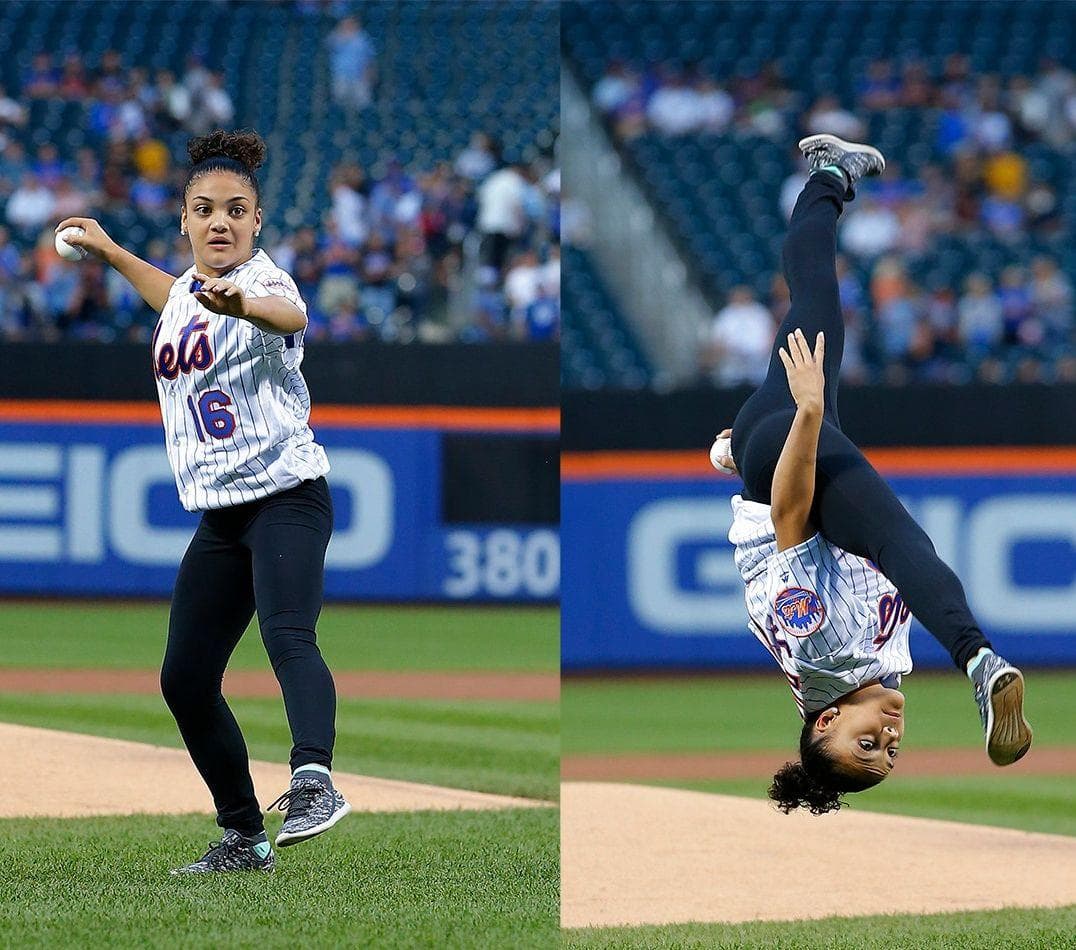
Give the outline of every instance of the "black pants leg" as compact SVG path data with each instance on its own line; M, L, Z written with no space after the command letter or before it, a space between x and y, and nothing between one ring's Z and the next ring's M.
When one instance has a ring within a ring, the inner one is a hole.
M223 519L203 517L181 563L172 599L167 647L161 673L161 689L195 765L212 794L219 826L251 835L263 830L262 814L250 776L247 749L239 727L220 690L225 667L255 611L249 553L219 528Z
M333 680L316 643L315 625L322 605L325 550L331 534L333 516L330 496L323 478L267 499L243 536L252 556L254 593L263 641L282 691L293 740L290 762L292 769L311 763L331 767L335 732L336 694Z
M837 407L837 386L844 336L835 265L837 220L843 207L844 185L832 174L812 175L796 204L782 256L793 305L777 333L766 380L740 410L733 427L733 454L744 481L744 496L769 505L774 471L796 411L778 351L792 330L801 328L811 346L820 330L826 337L824 420L819 440L812 521L829 541L848 552L872 560L897 588L915 616L948 651L960 669L982 647L989 645L970 612L959 578L939 558L931 542L870 463L840 429Z
M214 797L218 824L250 835L262 829L262 814L251 782L246 746L238 726L220 691L224 669L257 606L263 639L283 693L293 741L291 765L320 764L330 767L335 734L335 691L332 679L316 645L314 629L321 606L325 551L332 529L332 507L327 485L322 478L252 503L205 513L181 565L173 597L167 650L161 676L162 690L194 762Z

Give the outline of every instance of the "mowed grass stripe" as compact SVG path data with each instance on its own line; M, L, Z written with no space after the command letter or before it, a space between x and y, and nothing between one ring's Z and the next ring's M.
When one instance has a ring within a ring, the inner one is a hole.
M339 700L337 715L337 741L333 766L342 771L519 796L554 800L558 793L559 765L559 723L556 703L454 703ZM161 697L80 695L0 694L0 721L5 721L175 747L182 745L174 722ZM290 737L282 701L274 699L239 699L228 701L243 730L251 757L286 763L290 752Z
M657 927L591 929L566 931L562 944L564 950L598 950L605 947L620 950L806 950L981 950L998 947L1007 950L1060 950L1074 946L1073 935L1076 931L1076 904L1057 909L1011 909L989 912L918 916L911 915L840 918L788 923L758 923L737 925L697 924ZM856 895L855 902L868 903L884 900L884 896Z
M200 857L210 839L219 835L210 818L170 817L26 821L0 821L0 933L3 946L31 947L190 948L396 947L407 948L553 947L558 943L558 812L544 809L351 816L322 839L279 852L275 874L241 874L175 879L166 870Z
M963 776L920 778L895 775L868 791L846 796L847 807L859 811L872 811L1076 836L1076 788L1070 776L1026 776L999 769L996 774L984 776ZM768 782L757 780L652 783L715 793L765 799ZM775 770L782 762L775 760Z
M564 680L561 697L563 753L669 752L761 750L794 751L802 724L787 686L776 672L771 676L703 676L653 680L622 678ZM969 680L954 673L913 674L905 678L903 689L907 698L904 748L941 748L982 746L983 736ZM1027 714L1034 727L1037 745L1070 745L1073 741L1071 729L1071 695L1076 686L1076 675L1070 672L1027 671Z
M555 607L410 606L327 605L323 609L318 625L319 644L332 669L344 670L491 670L557 673L559 662L559 614ZM5 631L2 666L12 667L147 669L160 667L169 625L167 602L0 602L0 629ZM231 669L270 669L255 621L251 623L232 659Z

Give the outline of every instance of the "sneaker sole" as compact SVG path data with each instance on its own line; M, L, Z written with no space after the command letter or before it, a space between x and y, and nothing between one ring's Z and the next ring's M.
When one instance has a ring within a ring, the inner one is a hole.
M252 872L265 873L274 873L275 869L275 863L274 865L252 868L233 868L225 870L204 870L192 871L184 868L170 869L169 874L176 877L195 876L210 874L220 874Z
M345 816L351 813L352 807L348 802L338 810L325 822L302 832L288 833L281 832L276 838L275 843L277 847L287 847L312 838L330 829Z
M989 683L990 701L988 714L986 751L992 762L1000 767L1015 763L1026 754L1032 744L1032 729L1024 717L1022 710L1024 692L1024 682L1022 674L1013 667L997 672Z
M800 140L797 147L805 153L821 146L829 146L834 145L847 152L865 152L875 157L881 164L881 170L884 170L886 162L884 156L878 149L865 144L848 142L834 135L828 134L816 134Z

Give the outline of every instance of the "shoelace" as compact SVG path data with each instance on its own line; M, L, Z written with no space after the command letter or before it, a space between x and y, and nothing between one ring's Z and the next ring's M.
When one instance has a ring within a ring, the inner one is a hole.
M277 808L283 812L289 812L293 805L311 804L323 792L323 787L318 783L288 788L278 799L268 806L267 811Z

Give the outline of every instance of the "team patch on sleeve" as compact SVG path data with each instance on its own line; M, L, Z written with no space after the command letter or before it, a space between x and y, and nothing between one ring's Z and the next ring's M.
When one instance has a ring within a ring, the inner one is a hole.
M790 587L783 590L774 598L773 605L774 613L785 632L794 637L805 637L817 632L825 618L825 608L817 594L813 591L802 587Z

